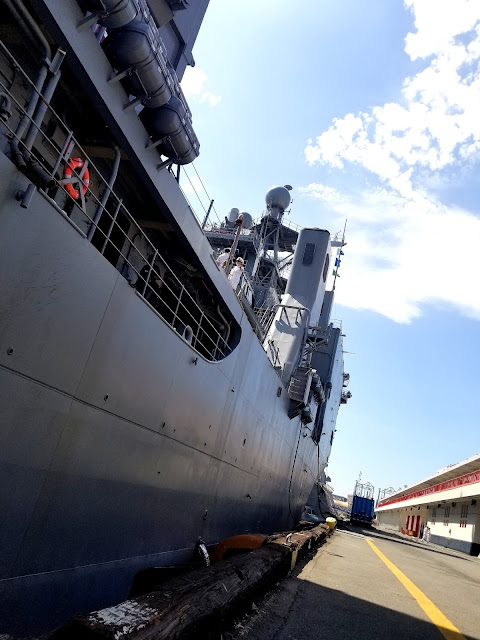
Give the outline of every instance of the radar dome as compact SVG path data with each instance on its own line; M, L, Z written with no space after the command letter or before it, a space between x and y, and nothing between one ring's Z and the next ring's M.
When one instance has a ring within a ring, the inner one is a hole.
M243 217L243 229L250 229L252 225L253 220L251 214L247 212L240 212Z
M229 213L228 218L229 222L234 223L235 223L236 220L239 214L239 209L237 208L232 208L230 212Z
M268 208L277 208L283 211L289 206L291 199L290 193L285 187L281 186L277 186L271 188L267 193L265 198L266 202Z

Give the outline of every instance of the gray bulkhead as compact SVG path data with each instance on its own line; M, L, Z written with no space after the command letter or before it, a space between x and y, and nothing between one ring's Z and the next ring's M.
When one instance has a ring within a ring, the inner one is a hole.
M209 2L209 0L197 0L193 3L187 1L188 11L178 10L174 15L172 19L164 23L160 28L160 35L166 47L169 60L175 70L180 81L183 76L187 65L195 66L195 62L192 54L192 49ZM150 7L155 16L157 10L155 5L161 3L157 0L153 2L150 0ZM182 3L174 0L170 4L175 6ZM165 0L161 0L163 5L168 4Z
M316 450L311 438L302 438L300 421L287 419L288 397L241 309L236 310L242 327L241 343L222 362L208 363L166 324L86 239L37 192L28 209L21 208L14 195L28 183L4 155L0 159L3 189L0 213L0 266L2 274L0 327L1 415L1 508L0 537L5 541L0 578L2 632L31 633L54 626L70 615L105 606L126 598L133 574L142 567L189 560L199 535L210 545L233 533L289 528L299 516L316 475ZM28 601L29 617L20 615Z
M319 318L324 296L330 256L330 235L327 230L305 228L299 234L292 267L285 291L265 341L267 352L272 363L280 368L283 382L288 383L303 354L308 327L316 324Z
M57 40L69 51L69 65L89 96L94 96L95 103L105 123L124 150L139 177L140 188L146 190L161 210L166 219L170 220L176 231L188 246L190 251L194 252L210 277L214 279L219 292L232 308L232 314L238 312L238 306L233 305L235 297L228 282L221 278L217 266L211 256L212 250L200 227L198 222L180 190L174 175L166 170L158 170L160 160L156 148L148 148L151 141L144 127L133 109L125 109L129 97L119 82L109 84L108 80L112 78L112 67L90 29L78 29L77 26L84 17L76 0L65 0L60 11L56 0L34 0L34 4Z
M322 304L320 316L318 320L318 326L325 329L329 326L334 297L334 290L328 290L330 291L325 291L324 295L323 304Z
M325 395L325 401L318 409L313 425L313 438L319 442L321 468L327 465L333 443L336 421L342 397L344 368L343 355L343 342L340 328L332 327L327 345L319 348L313 352L311 364L324 383Z
M83 232L38 190L24 209L15 197L30 184L7 157L0 153L0 270L2 277L0 288L0 425L1 540L5 542L0 568L0 631L23 635L40 633L64 621L69 616L113 604L127 597L132 577L140 568L189 561L199 536L210 545L233 533L289 528L297 521L317 474L317 449L298 418L289 420L287 392L256 337L228 281L213 260L211 248L171 173L157 170L159 157L134 110L125 108L128 97L119 83L110 83L112 68L90 29L77 29L83 16L76 1L34 0L33 4L55 40L68 50L70 69L97 106L105 124L123 148L136 172L140 189L146 190L188 249L193 252L241 329L233 352L219 362L208 362L172 329L87 239ZM317 312L318 301L306 299L303 285L288 293L288 299ZM285 353L286 362L294 362L292 344ZM320 242L314 261L325 251Z

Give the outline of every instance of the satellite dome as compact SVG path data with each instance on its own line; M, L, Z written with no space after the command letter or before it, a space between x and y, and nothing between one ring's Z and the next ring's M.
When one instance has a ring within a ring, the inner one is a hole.
M271 188L267 193L265 198L266 202L268 208L277 208L283 211L289 206L291 199L288 189L282 186L277 186Z
M251 214L247 212L240 212L243 217L243 229L250 229L252 225L253 220Z
M239 214L239 209L237 208L232 208L230 212L229 213L228 218L229 222L234 223L235 223L236 220Z

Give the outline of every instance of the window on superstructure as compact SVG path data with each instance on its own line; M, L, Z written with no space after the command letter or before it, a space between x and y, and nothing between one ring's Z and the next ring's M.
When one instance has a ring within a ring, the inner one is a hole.
M443 521L444 526L448 526L449 525L450 507L445 507L444 514L444 523Z
M323 282L325 282L328 274L329 264L329 260L330 260L328 252L325 259L325 262L323 272Z
M468 504L465 504L461 506L460 522L460 527L466 528L467 524L468 514Z

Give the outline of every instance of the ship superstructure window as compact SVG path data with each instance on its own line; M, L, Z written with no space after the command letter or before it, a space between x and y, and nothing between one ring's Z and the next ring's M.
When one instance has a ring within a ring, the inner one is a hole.
M328 252L325 259L325 262L323 272L323 282L325 282L328 274L329 264L330 258Z
M316 246L314 243L307 243L305 247L302 264L306 265L310 265L312 264Z
M466 528L467 524L468 514L468 504L465 504L461 506L460 522L460 527L465 528Z
M444 523L443 521L444 526L448 526L449 525L450 507L445 507L444 514Z

